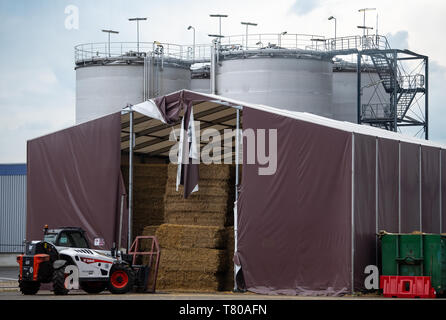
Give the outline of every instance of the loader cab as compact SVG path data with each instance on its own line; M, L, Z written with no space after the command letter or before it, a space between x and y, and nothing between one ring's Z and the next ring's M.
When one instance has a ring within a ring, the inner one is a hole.
M88 241L85 236L85 231L80 228L62 228L58 229L54 229L46 230L44 237L44 241L49 242L53 244L57 247L85 248L90 248Z

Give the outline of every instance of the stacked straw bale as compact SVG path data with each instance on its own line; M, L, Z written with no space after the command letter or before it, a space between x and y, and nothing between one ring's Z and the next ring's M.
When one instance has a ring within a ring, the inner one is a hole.
M134 192L133 195L134 199L133 204L132 235L137 236L143 234L144 227L149 226L164 224L164 199L167 177L167 164L134 164L133 169L133 188ZM123 165L122 168L123 177L126 184L128 187L128 165Z
M168 177L166 186L165 201L165 222L170 224L193 225L216 226L223 227L233 224L234 179L234 165L214 164L210 165L200 164L199 171L199 191L192 193L187 200L183 198L183 187L179 185L179 192L176 191L176 180L177 166L169 163L168 170Z
M198 291L217 291L223 289L224 279L228 267L226 245L226 233L224 228L212 226L185 225L163 224L157 228L156 235L159 242L162 248L160 266L157 282L157 288L163 290Z

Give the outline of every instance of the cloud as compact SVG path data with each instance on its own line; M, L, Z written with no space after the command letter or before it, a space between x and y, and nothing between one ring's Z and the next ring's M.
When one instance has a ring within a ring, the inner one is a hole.
M409 49L409 45L408 38L409 40L409 35L408 31L404 30L402 30L394 33L390 33L386 34L386 36L391 48L398 49Z
M290 10L298 15L305 15L309 13L319 6L321 2L321 0L296 0L292 7L291 6Z

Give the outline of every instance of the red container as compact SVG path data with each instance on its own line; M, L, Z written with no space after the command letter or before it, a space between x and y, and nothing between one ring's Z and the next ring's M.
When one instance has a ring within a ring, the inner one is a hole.
M431 276L380 276L380 288L383 289L383 293L384 297L409 298L435 298L435 291L432 287L431 280Z

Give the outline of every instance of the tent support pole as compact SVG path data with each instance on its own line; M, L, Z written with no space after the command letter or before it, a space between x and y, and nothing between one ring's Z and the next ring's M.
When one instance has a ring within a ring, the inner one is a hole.
M398 166L398 232L400 233L402 232L401 227L401 141L399 141L398 155L399 159Z
M442 178L441 180L442 174L442 149L440 149L439 154L439 203L440 225L440 233L442 233L442 210Z
M238 201L238 195L239 173L239 165L240 161L239 156L240 134L240 112L241 106L236 109L236 135L235 144L236 142L235 151L235 165L236 163L235 170L235 197L234 220L234 256L237 252L237 237L238 223L237 225L238 217L237 207ZM234 262L234 291L237 292L238 288L236 279L236 275L238 271L238 267Z
M375 225L376 236L379 232L379 187L378 183L379 179L379 151L378 138L376 138L375 143ZM376 244L376 264L378 267L379 255L379 241L377 235L375 240Z
M351 237L351 287L352 294L354 294L354 290L355 286L354 282L355 254L355 222L354 218L355 214L355 183L354 185L355 177L355 135L356 134L352 133L352 157L351 161L352 166L351 173L351 188L352 186L351 193L351 226L352 230Z
M129 111L130 109L129 116L130 125L129 144L129 193L128 216L128 233L127 254L130 250L130 247L132 243L132 225L133 203L133 152L134 142L133 113L131 106L129 106Z
M419 210L420 218L419 223L420 221L420 232L422 232L422 149L420 144L419 147Z

